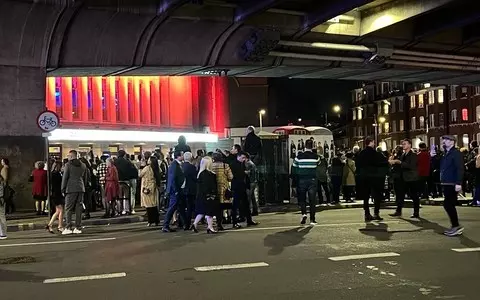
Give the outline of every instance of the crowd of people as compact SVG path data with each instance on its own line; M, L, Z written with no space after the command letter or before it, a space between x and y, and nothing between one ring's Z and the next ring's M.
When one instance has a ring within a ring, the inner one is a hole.
M340 201L340 194L343 193L345 202L352 202L353 197L364 202L365 222L384 220L380 215L381 202L390 199L391 191L394 194L397 208L391 217L401 217L406 195L413 201L413 213L411 218L420 219L420 199L427 199L431 196L435 197L444 196L444 207L451 221L451 228L444 233L449 236L455 236L463 233L463 227L460 226L456 209L458 194L462 195L466 192L473 189L474 195L472 205L480 205L480 159L477 142L472 142L470 150L460 150L455 147L455 137L446 134L442 139L442 150L432 146L429 151L425 143L420 143L418 150L412 149L412 142L409 138L402 141L402 145L397 147L390 153L384 151L380 148L375 148L375 141L369 137L365 139L365 150L355 146L353 151L338 151L329 162L325 157L323 147L319 146L315 148L311 140L306 140L304 149L298 152L292 164L292 186L297 196L302 213L301 225L307 222L307 196L310 210L310 221L312 225L316 224L315 217L317 198L322 205L325 193L327 203L337 205ZM373 216L369 206L371 198L374 204Z
M92 152L81 158L76 150L71 150L65 160L53 159L49 161L49 168L41 161L37 162L29 180L32 184L32 194L37 215L48 215L47 199L50 199L51 218L46 227L47 232L54 233L54 224L58 219L57 231L64 235L82 233L82 220L89 219L91 212L101 209L105 210L104 218L113 218L118 216L135 214L135 208L138 204L145 209L149 227L160 225L160 213L165 213L162 231L167 232L175 231L171 224L176 224L178 228L198 232L198 225L206 220L208 233L215 233L219 230L224 230L223 224L232 224L232 228L241 228L240 223L246 222L247 226L258 225L251 217L258 214L258 199L257 172L254 160L258 153L262 143L251 127L247 131L252 134L247 139L244 146L254 152L252 156L239 145L234 145L231 151L219 151L206 153L199 149L195 158L184 136L179 136L178 143L166 156L158 149L153 152L147 151L136 157L121 150L115 155L105 155L95 158ZM3 159L0 180L0 238L6 238L6 227L5 214L11 199L8 195L8 159ZM216 228L212 225L215 217ZM46 170L50 169L50 179ZM72 218L75 213L74 223Z

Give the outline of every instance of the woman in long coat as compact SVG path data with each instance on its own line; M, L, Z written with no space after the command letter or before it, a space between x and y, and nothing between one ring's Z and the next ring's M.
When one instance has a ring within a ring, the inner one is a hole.
M220 231L224 230L222 225L223 217L223 212L227 209L231 209L232 205L232 198L228 199L225 197L225 193L230 187L230 183L233 178L233 174L228 164L223 162L222 154L218 153L213 153L213 160L212 171L216 174L217 188L217 193L220 204L220 208L216 217L217 221L217 227Z
M353 159L353 153L350 152L346 154L347 159L345 164L343 168L343 175L344 197L347 203L349 203L353 202L352 197L356 183L355 179L356 169L355 161Z
M158 210L159 188L161 181L160 170L157 158L155 156L151 156L148 161L146 167L139 171L139 176L141 179L141 206L146 208L148 221L148 226L159 226L159 214Z
M111 217L115 217L115 212L114 205L119 195L119 181L118 172L115 166L112 158L108 158L106 161L107 167L107 173L105 179L105 194L107 209L107 215L111 212Z

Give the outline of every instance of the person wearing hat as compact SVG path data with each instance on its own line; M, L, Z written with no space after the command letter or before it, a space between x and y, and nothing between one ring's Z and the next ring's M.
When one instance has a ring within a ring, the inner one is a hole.
M451 229L445 231L444 234L451 237L461 235L463 232L464 228L460 226L456 207L458 194L462 189L462 185L464 173L464 166L463 157L459 150L455 148L455 144L456 140L454 136L450 135L444 135L442 138L442 142L445 153L441 161L440 168L440 180L444 193L444 208L450 219L451 225Z

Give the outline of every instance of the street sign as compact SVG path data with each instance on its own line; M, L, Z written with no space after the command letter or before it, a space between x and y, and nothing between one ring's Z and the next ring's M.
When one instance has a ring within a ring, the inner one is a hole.
M58 115L54 112L50 111L47 110L39 114L37 118L37 124L40 129L45 132L50 132L54 130L59 127L59 119Z

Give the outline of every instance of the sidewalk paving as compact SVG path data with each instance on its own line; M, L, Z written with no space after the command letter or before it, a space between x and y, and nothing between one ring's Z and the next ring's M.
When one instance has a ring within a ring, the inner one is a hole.
M19 212L7 216L7 230L11 232L44 229L49 220L48 216L38 216L33 212ZM114 218L103 219L102 217L104 213L103 211L98 211L91 214L91 219L82 221L82 226L121 224L135 223L142 222L146 222L145 211L144 209L137 210L135 215L126 216L122 216ZM298 212L299 210L297 203L284 203L286 204L268 205L260 208L262 213L281 213ZM327 206L321 205L317 205L317 211L344 209L353 208L363 208L363 201L356 201L352 203L345 203L343 202L337 205L331 205ZM437 199L424 200L420 201L422 205L428 205L439 206L443 205L443 198L435 198ZM395 201L388 201L381 204L383 208L395 208ZM469 197L459 199L460 204L468 204L473 200ZM412 201L406 198L405 203L405 207L412 207Z

